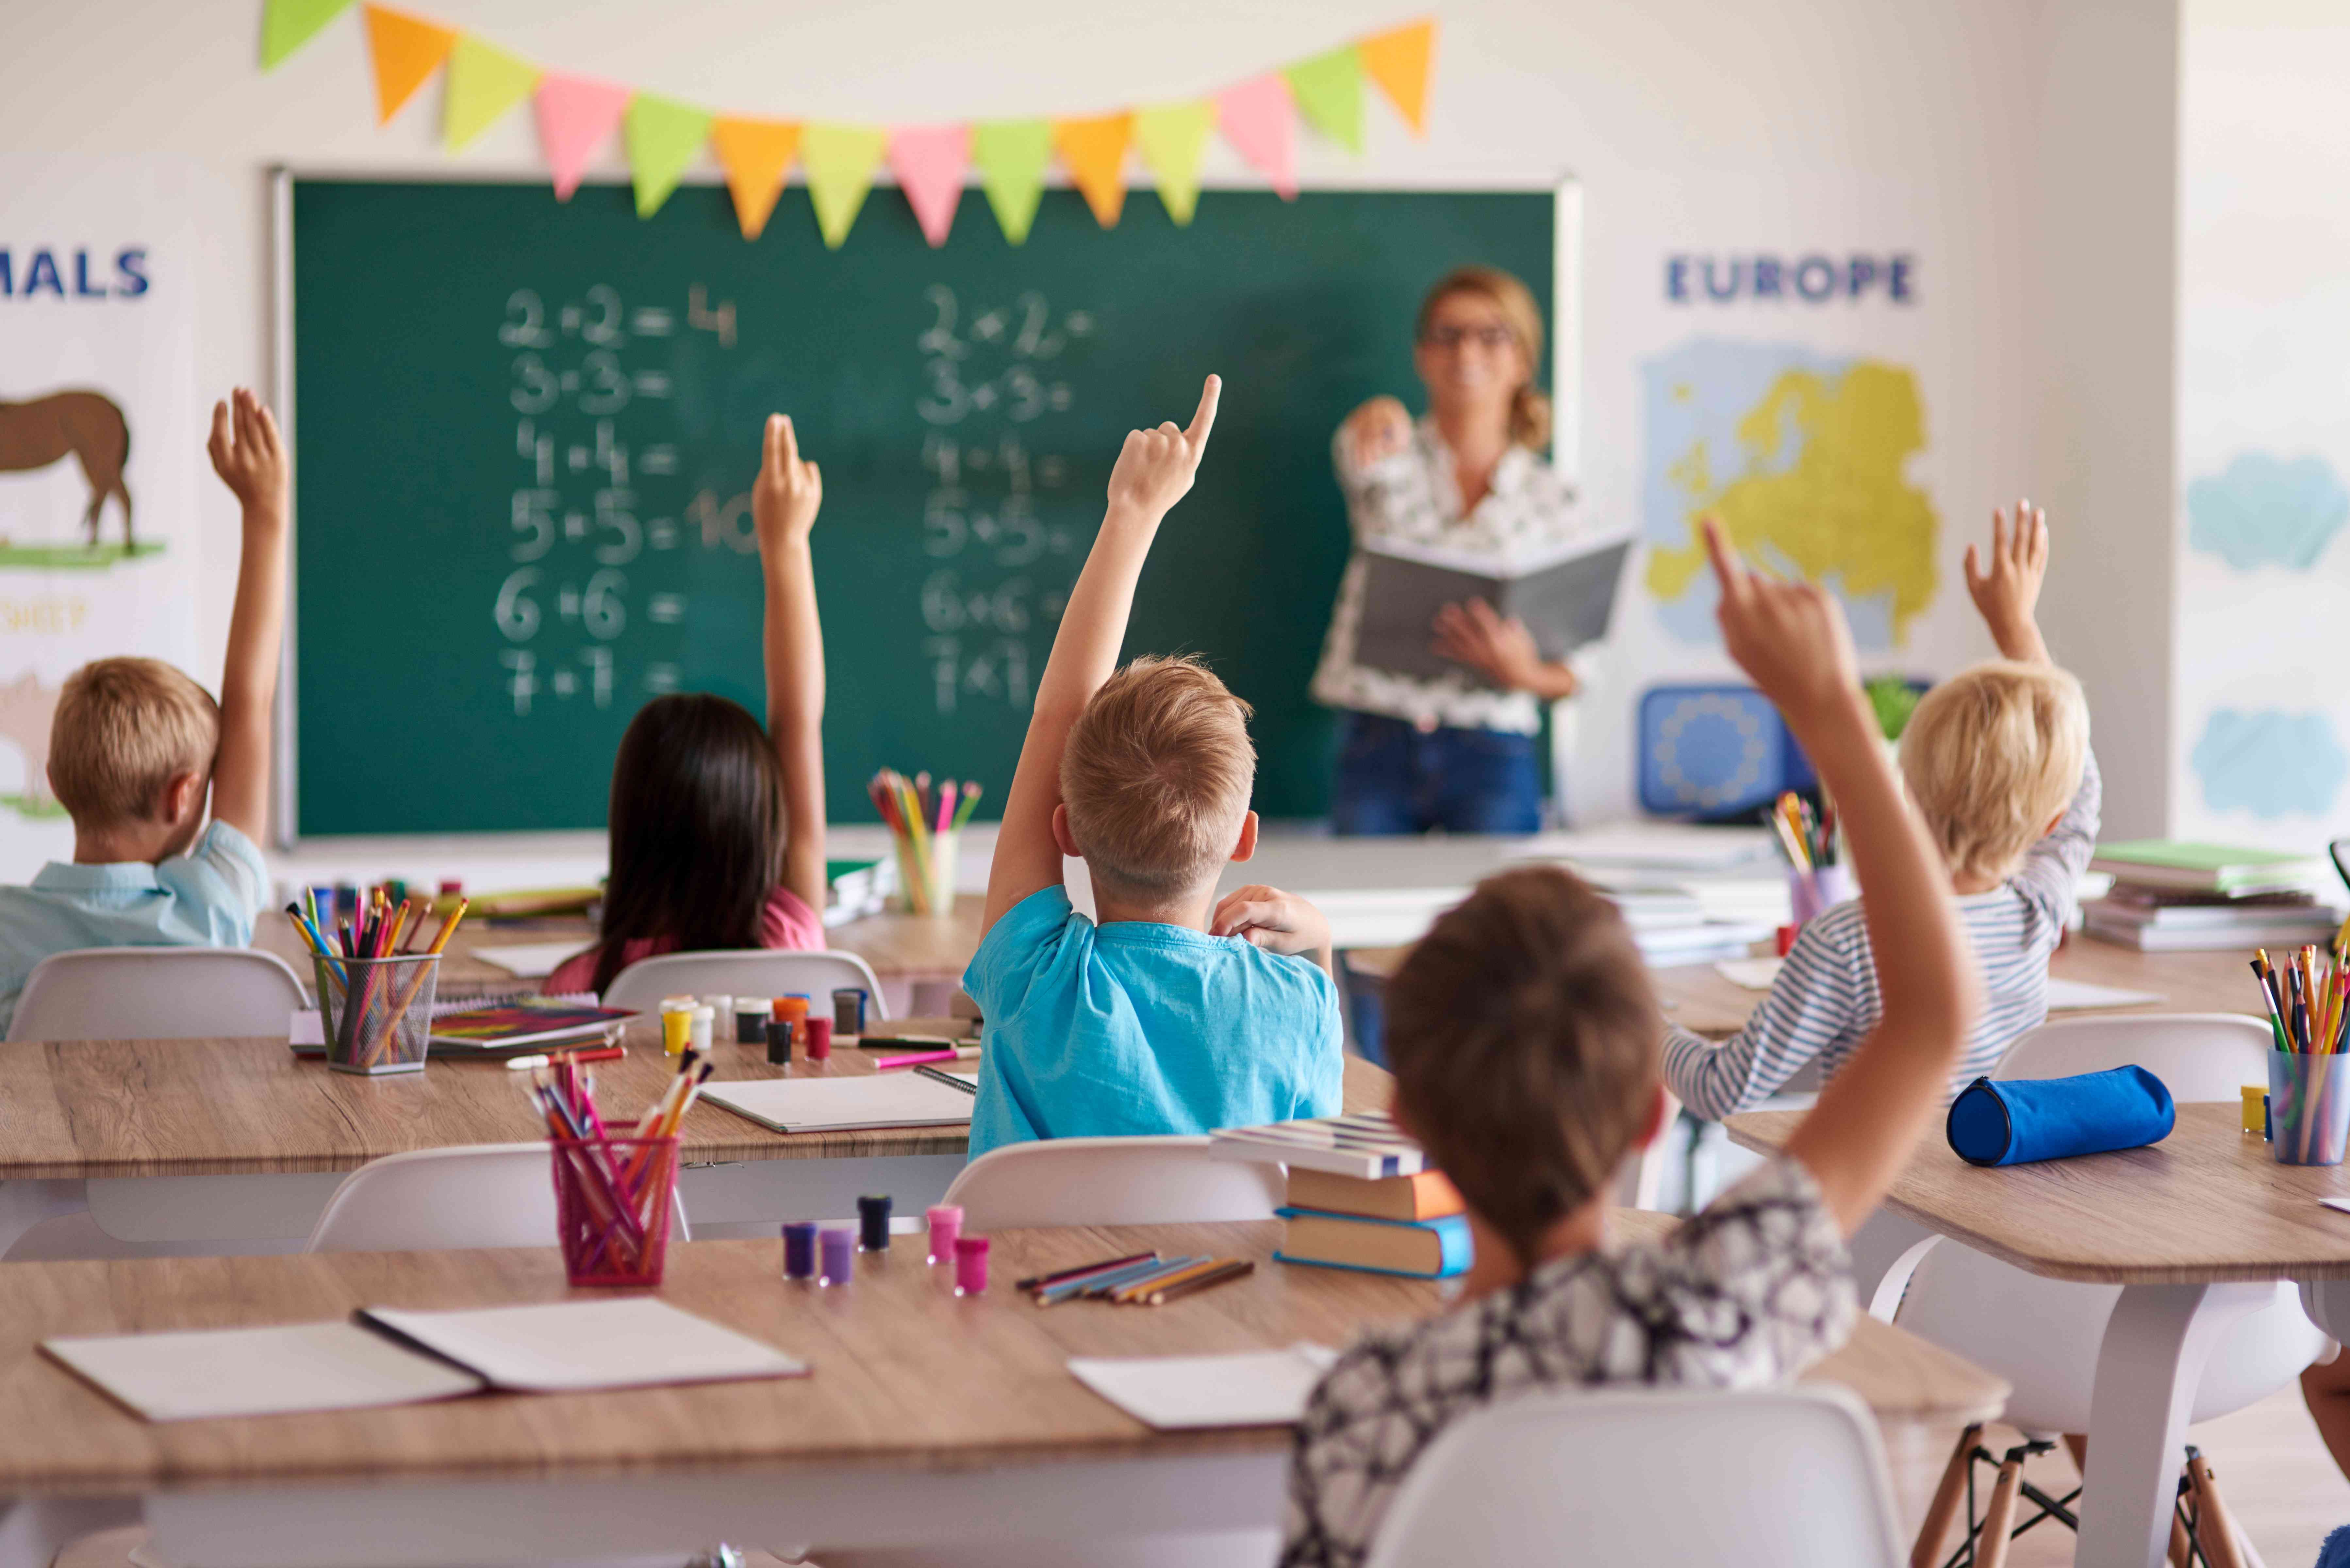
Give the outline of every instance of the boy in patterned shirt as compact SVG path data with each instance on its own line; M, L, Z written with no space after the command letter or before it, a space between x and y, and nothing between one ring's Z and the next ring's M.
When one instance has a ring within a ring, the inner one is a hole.
M1875 1207L1941 1104L1943 1085L1979 1003L1961 929L1936 846L1904 804L1864 697L1842 615L1822 589L1752 576L1710 518L1705 535L1722 593L1719 616L1729 652L1780 709L1842 805L1880 969L1882 1016L1780 1156L1659 1242L1614 1247L1604 1231L1609 1182L1622 1158L1657 1136L1665 1116L1657 1007L1638 950L1611 905L1563 869L1530 867L1492 877L1423 939L1389 985L1396 1116L1463 1194L1476 1250L1458 1305L1424 1324L1371 1334L1347 1353L1315 1388L1295 1439L1283 1563L1349 1568L1362 1562L1409 1467L1449 1423L1525 1390L1615 1384L1734 1388L1779 1384L1842 1341L1857 1313L1844 1242Z

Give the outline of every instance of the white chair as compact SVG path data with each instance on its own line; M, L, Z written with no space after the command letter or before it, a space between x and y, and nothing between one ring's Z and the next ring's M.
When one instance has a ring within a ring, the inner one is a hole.
M1280 1165L1211 1159L1206 1136L1073 1137L1035 1141L993 1149L970 1164L951 1185L942 1201L963 1207L965 1230L974 1232L1024 1227L1264 1220L1285 1201L1285 1184Z
M557 1222L549 1145L537 1142L425 1149L386 1156L351 1172L337 1189L311 1232L305 1251L316 1252L545 1247L556 1244ZM671 1239L681 1242L691 1239L682 1202L675 1199Z
M1880 1284L1871 1311L1996 1373L2014 1386L2003 1418L2036 1440L2087 1432L2099 1347L2121 1288L2043 1279L1953 1241L1936 1237L1914 1248ZM1991 1075L2000 1080L2058 1077L2137 1064L2161 1079L2178 1103L2239 1102L2241 1085L2266 1082L2272 1035L2266 1023L2234 1014L2185 1014L2156 1017L2095 1017L2049 1023L2017 1039ZM2198 1423L2243 1408L2294 1381L2328 1343L2301 1308L2294 1285L2275 1285L2273 1298L2237 1323L2210 1354L2189 1419ZM1950 1463L1963 1468L1964 1444Z
M1651 1390L1544 1392L1512 1399L1455 1423L1420 1455L1390 1505L1371 1547L1368 1568L1437 1568L1472 1563L1486 1568L1547 1568L1569 1561L1627 1568L1734 1562L1749 1568L1893 1568L1903 1560L1881 1441L1865 1407L1840 1388L1809 1387L1756 1392Z
M776 995L805 992L820 1016L831 1017L830 993L836 989L860 988L868 992L868 1017L886 1020L889 1014L880 984L866 959L855 953L837 950L739 950L658 955L629 965L616 976L602 996L605 1006L651 1012L665 995ZM723 1028L731 1033L731 1020Z
M301 982L285 961L267 951L249 949L129 947L80 950L54 954L35 966L20 995L6 1037L10 1043L89 1039L172 1039L285 1034L291 1013L309 1005Z

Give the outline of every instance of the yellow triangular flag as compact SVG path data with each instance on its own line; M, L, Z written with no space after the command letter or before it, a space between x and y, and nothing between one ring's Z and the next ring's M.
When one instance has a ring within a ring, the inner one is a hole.
M469 35L460 35L450 52L445 99L443 137L448 151L458 151L531 94L541 74L536 66Z
M1137 111L1133 133L1144 161L1156 177L1158 192L1172 222L1179 226L1187 225L1194 214L1199 188L1198 170L1206 142L1217 117L1213 100L1204 100L1156 107Z
M388 122L449 56L459 35L452 29L369 4L364 9L381 124Z
M719 117L712 121L710 135L712 149L725 172L743 238L754 241L763 231L783 188L785 173L799 148L802 129L795 123L735 117Z
M1425 135L1427 93L1436 25L1434 19L1423 19L1362 40L1357 47L1362 69L1379 87L1416 135Z
M801 140L801 156L821 234L827 247L837 249L847 237L870 186L873 174L887 149L887 132L874 128L812 123L806 126Z
M1101 227L1115 226L1120 215L1124 195L1123 167L1133 130L1133 114L1125 111L1105 116L1055 121L1055 140L1064 162Z

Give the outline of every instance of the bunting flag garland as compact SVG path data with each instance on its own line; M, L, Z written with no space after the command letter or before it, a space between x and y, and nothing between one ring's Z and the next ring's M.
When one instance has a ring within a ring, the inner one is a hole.
M1423 19L1359 41L1357 52L1363 72L1378 85L1416 136L1425 136L1427 85L1430 71L1435 29L1434 21Z
M349 6L353 0L265 0L261 47L262 69L269 70L308 41L329 22Z
M376 86L380 125L388 123L432 74L445 62L459 35L452 29L369 4L363 8Z
M1053 127L1054 140L1064 164L1101 227L1114 227L1121 213L1124 194L1123 168L1133 129L1133 113L1123 111L1110 115L1055 121Z
M558 202L567 202L575 192L589 160L615 132L629 99L629 89L613 84L548 72L541 78L534 99L541 144L553 171L554 191Z
M703 109L653 94L639 92L629 100L625 119L625 139L632 176L638 217L650 218L659 211L711 135L713 116Z
M1362 151L1360 57L1355 47L1349 45L1289 67L1284 73L1295 96L1300 114L1321 133L1354 153Z
M1295 109L1288 80L1279 73L1269 73L1225 90L1217 99L1220 128L1227 141L1246 161L1268 176L1275 192L1284 200L1294 200L1297 194L1293 128Z
M762 234L781 191L788 169L796 155L801 139L801 127L789 122L721 116L712 121L709 140L725 174L743 238L754 241Z
M1198 168L1216 118L1215 106L1207 99L1141 109L1134 117L1134 136L1144 162L1156 177L1158 192L1172 222L1178 226L1188 225L1195 210L1199 187Z
M975 171L1002 233L1015 246L1028 237L1055 153L1099 224L1113 227L1122 215L1128 152L1138 151L1172 222L1184 226L1196 213L1201 164L1211 130L1287 200L1297 196L1295 124L1301 118L1325 138L1358 154L1364 150L1363 83L1367 77L1415 135L1425 135L1437 24L1427 17L1395 26L1200 98L1094 115L890 128L797 122L716 113L676 99L540 67L470 34L370 2L363 6L380 124L396 115L437 69L445 68L442 142L454 154L530 97L558 200L567 200L615 130L622 130L639 218L656 214L707 145L723 171L745 241L761 235L795 159L802 163L826 245L843 244L885 158L930 244L943 245L954 221L966 173ZM355 0L263 0L262 68L274 67L352 5Z
M972 136L968 126L901 129L893 134L889 148L889 161L930 245L942 247L951 226L970 161Z
M888 140L886 132L873 128L812 123L806 126L801 139L801 157L822 237L827 248L837 249L843 243L871 185L874 171L884 155Z
M443 139L447 150L452 153L463 149L532 92L540 74L535 66L468 35L461 35L452 47L446 75Z

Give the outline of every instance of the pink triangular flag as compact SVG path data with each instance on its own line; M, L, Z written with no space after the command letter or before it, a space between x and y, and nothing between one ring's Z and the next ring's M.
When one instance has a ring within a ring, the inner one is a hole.
M1244 160L1268 175L1276 192L1288 201L1297 194L1294 158L1294 105L1290 84L1278 71L1242 83L1219 94L1216 102L1222 133Z
M945 243L958 205L970 157L972 140L968 126L901 128L893 131L888 153L889 164L931 246L939 247Z
M553 171L555 192L558 201L567 201L577 189L588 163L617 130L630 96L629 88L548 71L542 78L536 91L535 109L543 151Z

